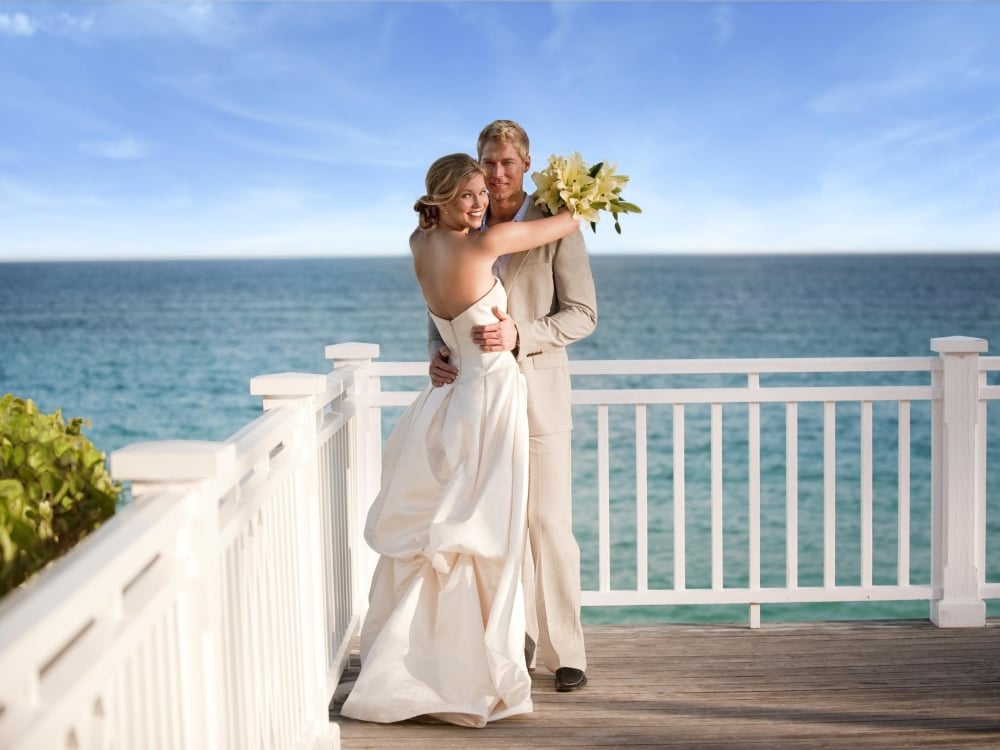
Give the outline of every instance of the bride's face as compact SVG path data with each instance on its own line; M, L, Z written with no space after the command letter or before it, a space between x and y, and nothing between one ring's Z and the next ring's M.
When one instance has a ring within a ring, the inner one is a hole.
M479 229L489 201L489 195L482 175L475 175L464 184L455 198L447 204L448 215L453 221L457 221L461 227L467 227L471 229Z

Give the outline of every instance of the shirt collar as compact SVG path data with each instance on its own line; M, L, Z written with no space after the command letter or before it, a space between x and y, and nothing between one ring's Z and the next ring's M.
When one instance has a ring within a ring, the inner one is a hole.
M529 204L530 196L526 193L524 200L522 204L515 215L512 220L515 221L523 221L525 218Z
M529 205L531 196L526 193L523 201L520 207L513 217L511 221L524 221ZM481 229L485 230L487 227L486 214L484 214L481 225Z

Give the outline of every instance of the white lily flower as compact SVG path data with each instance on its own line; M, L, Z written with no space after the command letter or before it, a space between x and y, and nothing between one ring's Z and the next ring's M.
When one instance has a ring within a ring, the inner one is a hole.
M620 233L617 215L621 213L638 213L642 210L636 205L622 200L620 193L629 180L628 176L615 174L618 165L605 161L591 168L577 151L566 157L551 155L546 168L531 175L537 189L536 205L543 206L553 213L565 206L572 212L575 219L588 221L595 231L601 212L610 212L615 218L615 229Z

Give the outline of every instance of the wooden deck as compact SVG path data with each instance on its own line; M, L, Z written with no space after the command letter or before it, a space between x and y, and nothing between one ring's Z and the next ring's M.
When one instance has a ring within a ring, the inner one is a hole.
M339 705L359 669L356 652L331 707L331 719L340 724L343 750L543 748L770 748L774 747L827 748L901 747L1000 748L1000 620L991 619L984 629L938 629L926 621L833 622L797 624L766 624L756 631L741 625L683 625L587 626L589 686L565 695L553 691L551 674L541 667L533 673L535 713L497 722L481 730L407 722L394 725L374 725L339 717Z

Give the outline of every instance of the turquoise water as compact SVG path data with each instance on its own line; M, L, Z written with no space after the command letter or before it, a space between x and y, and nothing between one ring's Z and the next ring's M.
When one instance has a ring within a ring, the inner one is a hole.
M107 453L131 442L176 438L222 440L259 414L259 401L249 396L249 378L273 371L325 372L324 345L344 341L379 342L384 360L424 360L426 316L407 258L362 259L237 260L0 264L0 390L36 400L42 409L90 419L89 437ZM964 335L987 338L994 353L1000 345L1000 255L949 255L900 256L593 256L601 316L596 333L570 349L575 359L926 355L933 336ZM672 447L670 407L650 407L650 586L672 584ZM762 409L762 583L780 585L784 580L784 411ZM707 408L690 407L686 415L688 587L709 586ZM634 583L634 466L631 410L612 412L612 454L613 586ZM805 405L800 408L800 585L822 581L822 478L814 464L821 448L821 415ZM890 583L896 576L895 411L875 406L875 581ZM858 580L857 459L858 414L845 406L838 410L838 583ZM745 455L746 406L725 412L727 469L725 501L727 585L745 583L746 469L734 456ZM593 412L579 408L575 415L575 522L583 553L585 586L596 587L596 503L590 447L595 435ZM923 583L929 562L921 551L929 528L929 477L917 460L929 443L929 410L913 404L912 581ZM767 605L762 610L764 620L848 617L927 617L927 603L894 604ZM587 609L587 621L746 620L746 607ZM1000 471L989 473L989 578L1000 580ZM1000 445L1000 406L988 414L992 444Z

